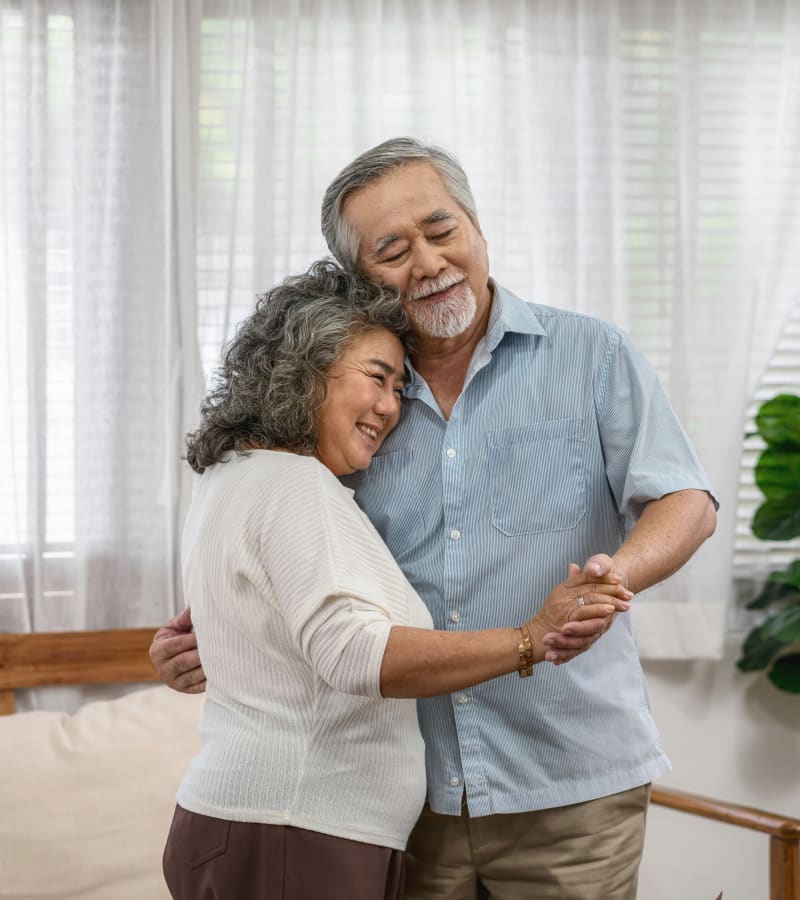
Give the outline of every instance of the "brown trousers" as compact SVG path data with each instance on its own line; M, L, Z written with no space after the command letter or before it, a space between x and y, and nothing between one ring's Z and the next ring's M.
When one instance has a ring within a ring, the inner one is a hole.
M163 856L164 876L174 900L322 900L399 900L403 894L405 855L400 851L289 826L229 821L192 813L177 806Z

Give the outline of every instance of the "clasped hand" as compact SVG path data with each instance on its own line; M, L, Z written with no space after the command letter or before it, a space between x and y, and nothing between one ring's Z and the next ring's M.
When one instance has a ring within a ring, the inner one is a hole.
M609 629L617 613L629 611L633 594L623 584L623 577L610 566L595 566L599 574L591 575L574 563L570 563L567 581L554 587L540 611L521 628L530 637L534 655L534 662L548 661L558 665L567 662L586 650Z

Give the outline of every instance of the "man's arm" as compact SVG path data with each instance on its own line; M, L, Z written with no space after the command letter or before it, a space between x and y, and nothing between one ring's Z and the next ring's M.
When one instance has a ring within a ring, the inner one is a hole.
M584 565L584 572L594 578L610 573L619 574L628 588L637 593L669 577L686 563L706 539L712 535L716 527L716 510L710 495L704 490L689 489L667 494L646 504L636 524L625 541L614 555L599 554L589 558Z
M192 630L191 611L188 606L155 633L149 652L150 658L162 681L174 690L191 694L205 691L206 681L204 672L201 666L196 636Z
M620 576L624 585L635 594L669 577L686 563L705 540L713 534L716 526L716 509L710 495L704 490L688 489L667 494L646 504L639 519L626 540L612 558L605 554L597 554L587 560L582 571L590 578L601 578L615 574ZM550 648L546 659L553 662L564 662L576 655L574 648L578 645L575 637L564 630L545 635L545 644ZM586 636L584 644L578 652L582 652L608 630L616 617L615 613L598 622L599 626L591 636Z

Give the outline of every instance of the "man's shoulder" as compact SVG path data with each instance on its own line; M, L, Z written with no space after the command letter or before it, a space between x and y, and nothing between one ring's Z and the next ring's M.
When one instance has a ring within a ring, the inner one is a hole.
M539 303L523 298L501 285L495 284L504 309L512 309L515 313L529 316L539 324L545 335L551 334L555 336L570 334L576 335L582 333L593 336L603 334L616 339L624 333L619 327L604 319L584 313Z
M525 301L533 313L547 331L555 329L565 332L571 331L593 333L602 333L610 335L618 335L622 333L620 328L607 320L588 314L571 310L539 304L534 302Z

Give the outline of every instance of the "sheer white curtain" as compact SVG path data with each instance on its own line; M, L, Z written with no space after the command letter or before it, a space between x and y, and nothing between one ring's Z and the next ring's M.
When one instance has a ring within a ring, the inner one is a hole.
M206 372L257 292L326 252L319 232L318 205L327 182L354 154L391 135L412 134L452 149L470 174L496 278L528 299L606 317L627 329L655 365L717 488L722 505L719 531L687 569L637 602L636 623L643 656L716 656L722 647L729 596L738 476L747 402L797 301L800 231L797 162L800 145L800 0L696 0L549 2L317 0L38 3L0 0L3 144L2 183L4 363L1 378L0 478L2 569L0 628L14 630L160 622L182 603L176 577L178 537L189 480L179 461L181 435L192 426L201 385L198 358Z
M197 362L193 296L184 322L178 273L181 269L173 191L175 90L173 84L175 17L161 3L87 2L3 4L0 31L2 118L2 340L0 480L0 630L76 629L159 623L177 603L175 538L180 505L181 387Z
M340 166L366 147L395 134L409 133L445 145L458 155L470 176L489 243L493 275L526 298L606 317L626 328L653 361L714 482L722 504L718 533L681 573L641 597L634 613L642 655L666 658L720 655L732 589L732 559L741 452L747 403L798 297L800 230L796 161L800 152L800 3L741 0L495 4L487 0L402 3L330 2L204 4L201 120L210 122L205 143L201 126L200 154L218 157L226 145L230 171L200 184L205 271L201 279L204 362L210 365L223 334L250 303L252 293L325 251L318 234L318 202L325 185Z

